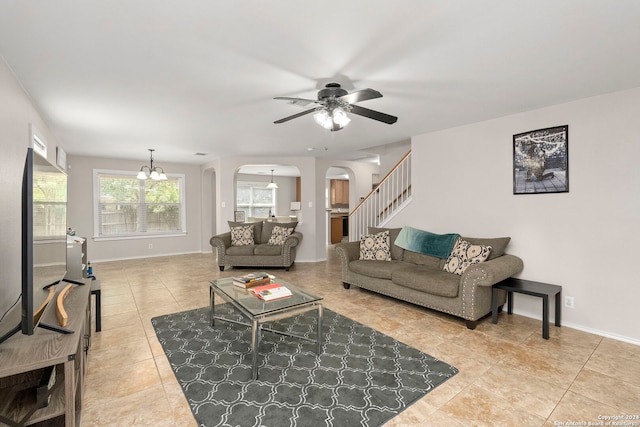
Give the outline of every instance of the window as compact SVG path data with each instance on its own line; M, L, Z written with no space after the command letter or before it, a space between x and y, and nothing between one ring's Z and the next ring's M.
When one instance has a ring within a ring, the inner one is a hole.
M265 217L276 214L275 209L275 204L276 196L275 189L270 189L266 188L266 183L237 182L237 199L236 203L238 211L244 211L247 217Z
M39 172L34 174L33 179L33 236L37 240L65 237L67 230L66 226L67 210L67 176L60 173L55 173Z
M185 221L184 192L184 175L171 175L165 181L143 180L136 179L136 172L129 172L94 170L94 192L95 196L94 221L95 237L99 238L136 237L183 234L186 232Z

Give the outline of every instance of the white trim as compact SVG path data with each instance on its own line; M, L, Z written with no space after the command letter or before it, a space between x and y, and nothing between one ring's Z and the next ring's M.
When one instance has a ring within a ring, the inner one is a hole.
M102 241L132 240L147 239L181 237L185 237L189 234L186 232L178 232L173 234L163 233L154 234L152 233L146 233L137 235L115 236L109 236L107 237L103 236L93 236L92 240L97 242Z
M33 150L47 160L47 143L45 139L41 135L37 128L33 124L29 123L29 147L33 148Z
M92 264L103 262L123 261L137 259L153 258L178 256L182 255L197 254L204 253L201 251L189 251L187 252L181 252L162 254L135 256L124 257L114 258L101 259L97 260L92 260Z

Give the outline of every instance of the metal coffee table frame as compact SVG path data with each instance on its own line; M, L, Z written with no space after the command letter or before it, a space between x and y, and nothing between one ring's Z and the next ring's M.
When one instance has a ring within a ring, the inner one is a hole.
M322 298L311 294L281 280L274 280L292 291L292 296L268 302L262 301L248 291L232 284L232 278L210 280L210 315L211 327L216 319L223 321L246 326L251 328L252 376L255 381L258 377L258 352L262 331L267 331L316 343L316 352L319 356L322 351L323 338L322 331L323 311ZM307 337L263 327L262 323L290 317L313 309L317 310L317 327L315 340ZM216 294L226 302L230 304L240 313L249 320L249 324L215 315L215 298Z

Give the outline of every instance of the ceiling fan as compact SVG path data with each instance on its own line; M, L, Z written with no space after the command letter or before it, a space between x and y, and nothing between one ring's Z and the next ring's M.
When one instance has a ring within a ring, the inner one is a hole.
M351 113L355 114L389 124L395 123L398 119L397 117L362 107L354 103L382 97L381 93L373 89L369 88L352 92L350 93L344 89L337 83L329 83L324 86L326 87L318 92L317 100L293 97L276 97L273 99L285 100L292 104L303 106L311 104L318 104L312 108L276 121L273 123L278 124L315 112L314 117L315 121L324 128L333 131L339 131L351 121L346 113Z

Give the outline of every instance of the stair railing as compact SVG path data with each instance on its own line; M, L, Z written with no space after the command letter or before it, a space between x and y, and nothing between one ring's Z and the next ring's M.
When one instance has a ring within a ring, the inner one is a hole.
M360 236L367 233L369 227L378 227L382 226L398 213L411 199L411 151L409 151L389 172L356 207L349 215L349 241L359 240Z

